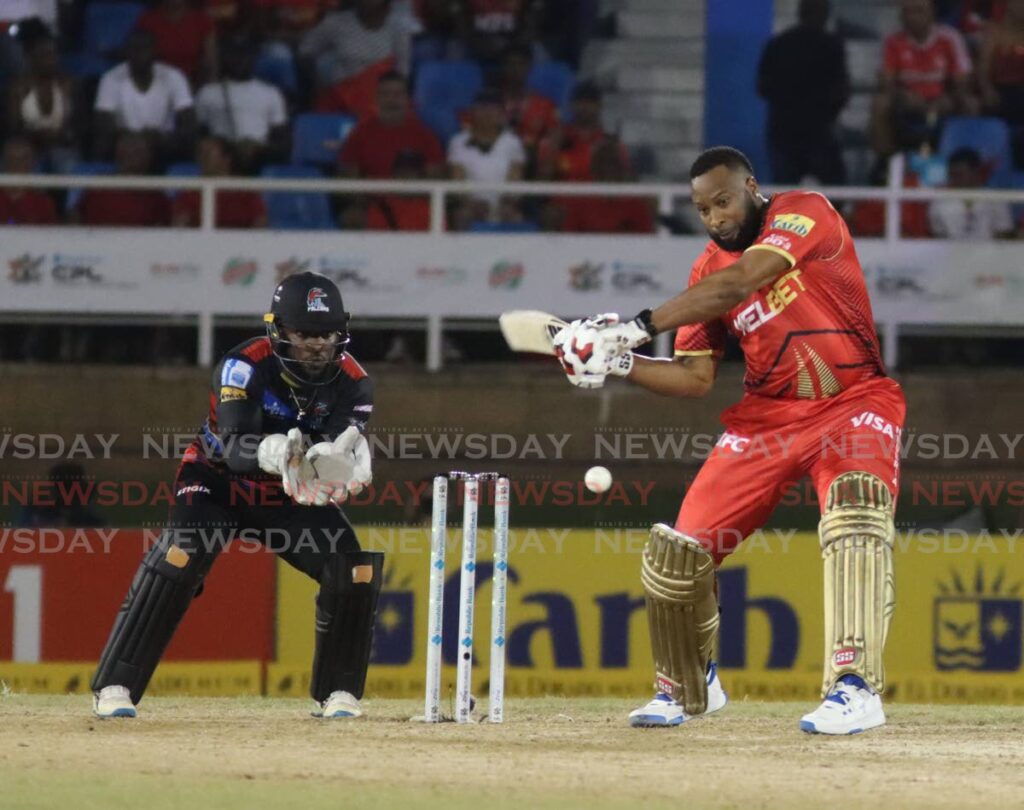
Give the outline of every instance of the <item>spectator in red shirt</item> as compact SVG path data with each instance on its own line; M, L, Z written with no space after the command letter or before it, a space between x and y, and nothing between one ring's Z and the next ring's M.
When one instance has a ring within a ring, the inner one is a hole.
M257 22L264 40L286 43L293 50L297 48L303 35L319 23L327 7L336 8L338 3L328 3L323 0L251 0L258 14Z
M614 234L631 233L653 233L655 229L652 202L649 198L637 197L567 197L560 202L565 215L562 224L562 231L581 233L610 233ZM607 138L593 148L591 171L594 181L605 183L627 182L629 178L628 168L622 159L621 145L614 138Z
M983 37L979 59L978 80L983 105L986 112L1001 117L1011 126L1015 162L1019 168L1024 168L1024 0L1009 0L1003 21L990 24Z
M158 61L174 66L188 77L194 89L205 79L215 75L217 60L214 22L204 10L191 8L187 0L160 0L156 7L144 12L138 21L137 27L150 32L153 37L155 55Z
M219 190L215 196L215 227L241 229L266 227L267 215L263 197L257 192L241 190ZM203 177L226 177L233 174L233 159L228 143L223 139L212 136L202 138L197 148L197 159ZM199 191L187 190L175 195L172 205L172 225L176 227L199 227L201 219L201 195Z
M532 49L523 45L513 45L505 53L501 63L500 86L504 99L506 115L509 128L518 135L530 155L534 154L541 139L555 131L559 124L558 110L553 101L542 95L530 91L527 87L527 81L532 65Z
M403 152L413 152L422 155L426 177L436 178L442 176L444 165L444 153L437 138L412 110L405 78L396 72L390 72L383 75L378 82L376 93L377 114L359 122L348 135L339 153L339 174L346 177L377 178L391 178L397 156Z
M53 199L42 190L0 186L0 224L47 225L56 224L57 220L56 206ZM35 174L35 155L31 141L21 136L12 136L5 141L3 148L3 173L8 174Z
M422 195L396 194L385 194L372 197L369 202L367 217L367 229L378 231L428 231L430 226L430 204L429 197ZM393 166L392 177L399 180L424 180L426 168L422 154L418 152L403 151L397 155Z
M611 137L602 126L601 90L592 82L582 82L574 88L571 105L572 121L556 129L541 141L538 148L537 175L539 179L584 182L592 180L591 168L592 152L596 145ZM621 157L628 168L629 162L628 153L620 143Z
M169 225L170 219L170 200L163 191L158 190L90 188L84 192L72 216L72 221L92 226L152 227ZM115 149L116 173L121 176L144 176L149 174L152 161L149 142L143 133L124 131L117 138Z
M944 118L953 113L975 114L977 105L970 92L971 60L961 34L949 26L936 23L932 0L902 0L901 13L903 28L885 39L880 91L875 99L872 117L872 141L876 151L885 157L901 149L914 149L927 142L933 141Z

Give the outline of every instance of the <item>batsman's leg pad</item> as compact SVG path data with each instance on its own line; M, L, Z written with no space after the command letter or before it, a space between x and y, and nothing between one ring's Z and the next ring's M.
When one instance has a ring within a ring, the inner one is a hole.
M91 683L94 693L109 685L120 685L129 688L132 702L138 704L159 661L192 600L214 557L175 544L173 532L165 532L158 543L147 553L131 584L119 611Z
M707 707L707 671L719 625L719 613L715 592L715 567L713 558L696 540L681 534L663 524L653 525L642 559L641 578L646 597L646 607L656 674L655 689L669 695L682 704L686 713L692 715L703 714Z
M310 694L320 704L334 691L347 691L358 699L362 699L372 645L373 631L379 594L382 586L384 554L379 552L353 551L337 552L323 569L316 611L316 640Z
M892 494L882 480L868 472L850 472L839 475L830 485L819 528L824 567L825 661L822 694L827 695L838 678L847 672L858 675L877 691L882 692L885 686L883 651L890 621L895 605L895 594L892 549L894 531Z

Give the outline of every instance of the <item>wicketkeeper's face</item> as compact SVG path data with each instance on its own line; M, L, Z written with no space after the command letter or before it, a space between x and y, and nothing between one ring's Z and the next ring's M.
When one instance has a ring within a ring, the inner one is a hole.
M337 355L339 336L337 332L328 331L320 332L309 332L283 327L281 333L289 345L288 350L290 358L301 362L314 374L324 371Z

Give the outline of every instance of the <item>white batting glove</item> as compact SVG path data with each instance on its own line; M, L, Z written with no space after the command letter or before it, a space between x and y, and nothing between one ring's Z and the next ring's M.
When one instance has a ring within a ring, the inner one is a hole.
M268 473L280 476L285 493L300 505L325 505L330 495L330 490L316 482L316 472L304 455L302 432L297 428L292 428L287 435L277 434L268 435L260 442L257 452L258 463L261 469Z
M619 356L649 342L652 338L638 318L623 322L617 313L605 313L593 317L586 322L600 331L602 342L607 352L615 356Z
M599 330L584 320L576 320L561 329L553 338L553 347L570 383L578 387L590 389L603 386L613 356L604 347Z
M329 502L337 504L343 503L352 495L358 494L372 480L371 461L368 444L356 426L350 426L332 442L321 442L312 446L306 455L306 459L312 466L316 472L318 480L330 491Z

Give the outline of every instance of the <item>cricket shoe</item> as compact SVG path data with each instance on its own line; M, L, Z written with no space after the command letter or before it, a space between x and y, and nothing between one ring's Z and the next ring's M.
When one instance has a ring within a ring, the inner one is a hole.
M346 691L334 691L329 696L317 710L313 712L313 716L326 719L347 718L356 718L363 715L359 700Z
M634 727L649 728L678 726L693 717L685 712L682 706L667 694L659 692L648 704L633 711L629 716L630 725ZM728 703L727 693L723 689L717 673L717 666L713 661L709 667L707 678L707 707L702 716L718 711Z
M840 677L819 708L803 717L800 722L800 729L808 733L836 735L846 735L860 733L869 729L884 725L886 721L880 695L868 686L863 679L851 672Z
M117 717L134 718L138 714L131 700L129 688L119 685L111 685L103 688L94 695L93 711L96 716L102 718L112 718Z

